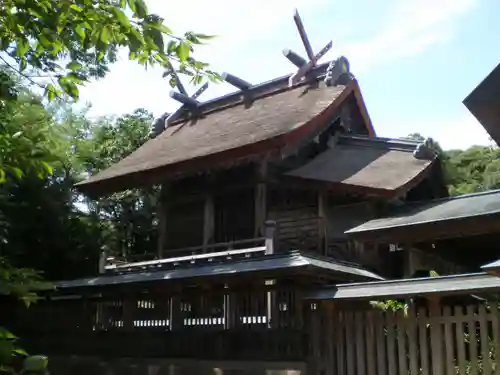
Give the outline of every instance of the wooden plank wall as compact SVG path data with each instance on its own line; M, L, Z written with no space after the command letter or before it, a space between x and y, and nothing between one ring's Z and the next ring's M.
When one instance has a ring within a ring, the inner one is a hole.
M500 354L500 305L493 305L452 306L442 307L438 305L434 308L393 312L382 312L377 310L361 311L335 311L328 314L332 321L328 330L325 328L322 332L328 332L329 342L334 345L325 345L321 356L322 366L326 374L367 375L483 375L500 374L500 363L496 360Z

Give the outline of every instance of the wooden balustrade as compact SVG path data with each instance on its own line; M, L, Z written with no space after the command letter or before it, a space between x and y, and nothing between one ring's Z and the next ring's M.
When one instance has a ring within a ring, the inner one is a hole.
M94 297L77 294L43 300L28 309L19 306L3 312L4 318L13 323L12 330L23 339L22 344L28 351L60 356L70 355L110 357L151 357L241 360L300 360L305 358L307 350L306 335L302 322L302 305L298 303L295 290L273 290L275 305L272 315L273 326L268 325L267 293L269 289L264 286L258 290L228 290L211 293L201 291L169 297L140 292L133 294L122 291L110 297Z

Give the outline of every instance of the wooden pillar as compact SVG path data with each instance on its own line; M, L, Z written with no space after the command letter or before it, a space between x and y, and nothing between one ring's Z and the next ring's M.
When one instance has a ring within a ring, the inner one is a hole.
M430 330L431 347L432 359L432 375L442 375L444 371L443 364L444 353L443 348L443 338L442 325L439 320L439 318L441 315L441 307L440 300L439 296L433 296L428 299L428 303L429 315L431 319Z
M324 358L323 360L325 372L326 375L333 375L337 373L337 369L335 359L335 353L336 349L335 342L335 338L334 316L336 312L336 308L334 300L321 301L324 305L322 311L323 317L324 317L323 321L325 325L323 328L324 332L323 333L325 337L323 341L325 345L324 352Z
M267 255L271 255L277 252L277 223L274 221L266 221L264 224L264 229L263 234L265 238L265 248L266 246L265 254Z
M265 252L266 255L271 255L275 254L276 250L276 230L277 224L273 221L266 221L264 225L265 245L266 249ZM271 328L276 325L274 319L277 315L277 311L276 294L275 290L266 292L267 300L267 304L266 319L268 328ZM265 281L265 285L272 288L276 285L276 280L272 279Z
M257 183L255 189L255 218L254 233L255 237L259 237L263 235L263 227L267 217L267 186L266 182L267 174L267 161L263 161L257 165L256 178Z
M170 330L172 331L176 331L182 329L184 323L183 320L183 315L181 309L181 300L179 296L180 295L176 295L172 297L171 296L170 307Z
M208 246L213 243L214 237L214 231L215 227L214 222L214 199L213 194L209 193L205 198L204 211L204 216L203 239L203 252L209 252Z
M133 331L134 327L134 317L137 306L137 299L134 293L127 292L124 297L123 302L122 300L123 306L123 327L125 331Z
M309 304L307 309L308 313L309 345L309 350L307 369L307 375L319 375L321 371L321 338L323 334L321 324L321 315L322 301L318 301L311 304ZM313 304L316 308L312 309Z
M403 257L404 261L403 268L403 277L406 278L411 278L414 273L416 269L415 270L416 259L414 259L414 253L412 250L412 244L410 243L406 243L404 244L403 245Z
M318 193L318 219L319 217L318 224L318 253L325 255L327 248L327 192L321 189Z
M160 259L163 257L164 251L167 245L167 224L168 202L168 193L169 187L167 183L164 183L161 188L158 211L158 233L157 254Z

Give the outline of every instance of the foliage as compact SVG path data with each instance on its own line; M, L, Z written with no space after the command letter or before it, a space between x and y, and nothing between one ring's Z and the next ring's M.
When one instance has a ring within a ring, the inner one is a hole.
M178 62L177 71L189 75L195 83L200 83L204 76L216 80L219 76L208 69L208 65L192 58L193 47L210 39L211 36L189 32L182 36L178 36L163 23L163 19L158 15L150 14L144 0L5 0L0 3L0 51L6 54L14 63L0 57L12 70L35 83L33 76L48 76L51 82L42 85L50 101L64 93L76 99L79 94L78 86L95 77L101 77L106 74L109 63L114 62L119 48L125 48L128 52L129 58L146 67L150 65L160 65L166 69L166 74L172 77L171 84L175 86L175 74L173 74L172 61Z
M4 94L0 98L0 147L2 151L0 155L0 184L4 183L8 176L19 179L28 171L33 171L41 177L53 170L49 164L52 158L50 152L52 139L47 136L47 128L50 124L50 120L45 109L38 98L28 93L16 82L14 77L7 71L0 69L0 91Z
M5 372L13 373L12 367L10 366L14 360L18 357L26 357L27 353L21 348L17 344L18 338L4 327L0 327L0 373Z
M473 146L465 150L453 150L443 151L440 146L436 143L436 150L443 162L446 181L451 195L458 195L500 188L500 148L487 147L483 146ZM412 133L405 138L421 141L426 140L420 133Z

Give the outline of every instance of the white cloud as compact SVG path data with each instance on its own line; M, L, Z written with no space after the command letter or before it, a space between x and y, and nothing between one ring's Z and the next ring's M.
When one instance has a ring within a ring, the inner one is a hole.
M228 0L197 0L170 2L162 0L148 0L150 10L165 17L167 24L179 33L189 30L218 35L212 43L197 50L197 57L208 62L218 71L227 70L251 82L257 83L292 71L293 67L280 53L285 46L304 52L292 18L294 7L299 9L314 48L318 51L333 35L324 34L326 30L346 32L345 23L356 19L357 5L350 5L351 14L337 13L335 0L257 0L235 3ZM407 58L424 53L434 45L445 42L453 36L461 17L471 11L477 4L478 0L394 0L389 2L380 1L381 5L393 4L392 8L381 8L380 13L372 15L379 20L377 32L356 43L334 39L334 48L324 60L343 54L350 59L355 73L402 58ZM176 103L168 97L169 86L166 80L162 79L160 70L146 71L135 63L124 60L115 64L106 78L82 90L82 99L93 103L92 114L120 114L141 107L151 110L157 116L166 111L170 111L177 107ZM442 142L445 147L464 147L472 143L484 143L488 140L475 120L461 114L454 114L452 119L445 118L433 127L435 134L429 134ZM234 89L226 83L210 86L200 100L221 95ZM465 135L456 131L457 127L474 131ZM406 127L418 130L422 128L422 123ZM332 14L332 19L325 24L325 14ZM386 124L376 124L378 129L387 129ZM323 22L314 22L319 15ZM363 35L363 29L358 29L359 34ZM401 127L394 124L396 130Z
M380 64L396 59L414 56L422 53L430 47L436 44L447 41L452 36L460 18L472 10L477 4L477 0L398 0L390 13L380 26L380 31L365 41L344 47L345 54L354 62L358 68L366 69L376 64Z
M236 5L228 0L216 0L208 2L203 0L168 2L161 0L149 0L148 4L150 11L159 14L165 18L165 23L176 32L180 33L190 30L218 36L207 46L198 47L196 57L211 64L211 68L221 72L227 70L251 82L255 83L291 72L294 67L280 54L283 48L291 46L300 46L300 40L293 22L293 10L298 7L308 29L314 24L306 21L317 11L333 0L254 0L250 2L240 2ZM162 71L156 68L146 71L135 63L123 59L114 65L105 79L90 84L82 90L81 99L93 103L92 113L97 115L125 113L141 106L150 110L156 115L172 110L178 105L168 97L169 86L167 81L161 78ZM234 90L230 85L222 83L210 87L201 99L218 96Z

